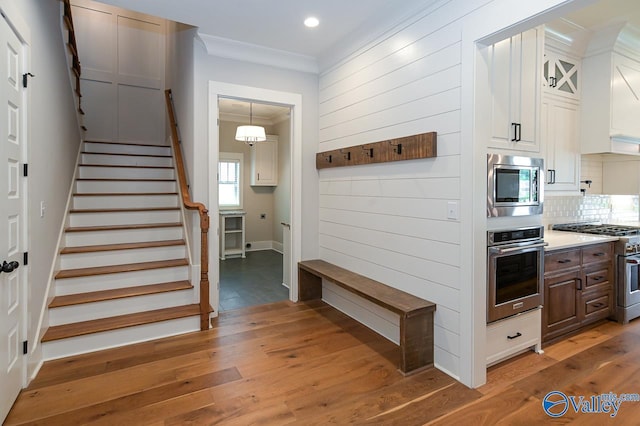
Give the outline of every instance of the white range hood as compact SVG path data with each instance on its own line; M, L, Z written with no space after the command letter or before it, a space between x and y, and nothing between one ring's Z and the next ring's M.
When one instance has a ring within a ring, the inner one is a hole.
M581 137L581 154L593 154L608 153L640 155L640 30L626 23L617 23L598 32L593 35L586 50L582 66Z

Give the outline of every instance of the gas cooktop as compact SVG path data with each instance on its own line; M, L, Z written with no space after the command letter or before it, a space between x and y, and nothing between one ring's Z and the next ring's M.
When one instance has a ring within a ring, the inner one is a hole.
M603 235L610 236L633 236L640 235L640 227L629 226L625 225L605 224L581 223L574 223L572 224L559 224L551 226L553 230Z

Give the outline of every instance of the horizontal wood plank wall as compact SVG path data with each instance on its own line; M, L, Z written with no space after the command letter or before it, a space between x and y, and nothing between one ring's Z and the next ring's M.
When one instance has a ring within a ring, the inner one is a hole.
M447 219L447 202L460 200L461 26L458 19L472 11L472 5L453 1L439 2L391 31L387 35L362 48L341 63L320 76L320 152L376 141L434 131L438 133L438 158L320 170L320 258L436 303L435 324L435 365L455 376L460 373L460 293L471 289L471 283L461 283L460 222ZM373 328L379 313L369 312L357 301L349 300L349 293L331 299L331 303ZM355 303L359 309L350 309Z

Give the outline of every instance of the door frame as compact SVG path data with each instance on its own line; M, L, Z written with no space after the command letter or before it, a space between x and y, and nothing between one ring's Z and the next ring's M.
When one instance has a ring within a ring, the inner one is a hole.
M240 99L268 103L274 103L291 106L291 150L290 154L291 174L290 202L291 250L289 299L294 302L298 301L298 288L297 265L301 258L302 236L302 222L301 218L302 202L302 94L286 92L214 81L209 81L208 110L209 137L208 189L210 212L217 231L214 238L209 239L209 247L210 259L217 259L210 270L214 275L211 281L215 284L210 296L210 302L214 309L213 316L217 316L219 311L219 222L218 218L219 210L217 204L218 195L217 178L217 167L219 156L219 148L218 101L219 97Z

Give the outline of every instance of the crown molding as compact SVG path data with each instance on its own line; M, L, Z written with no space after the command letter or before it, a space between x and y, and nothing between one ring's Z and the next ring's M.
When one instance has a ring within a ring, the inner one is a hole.
M203 43L209 55L238 60L308 73L318 74L319 69L317 60L313 57L238 41L206 34L198 32L198 36Z

